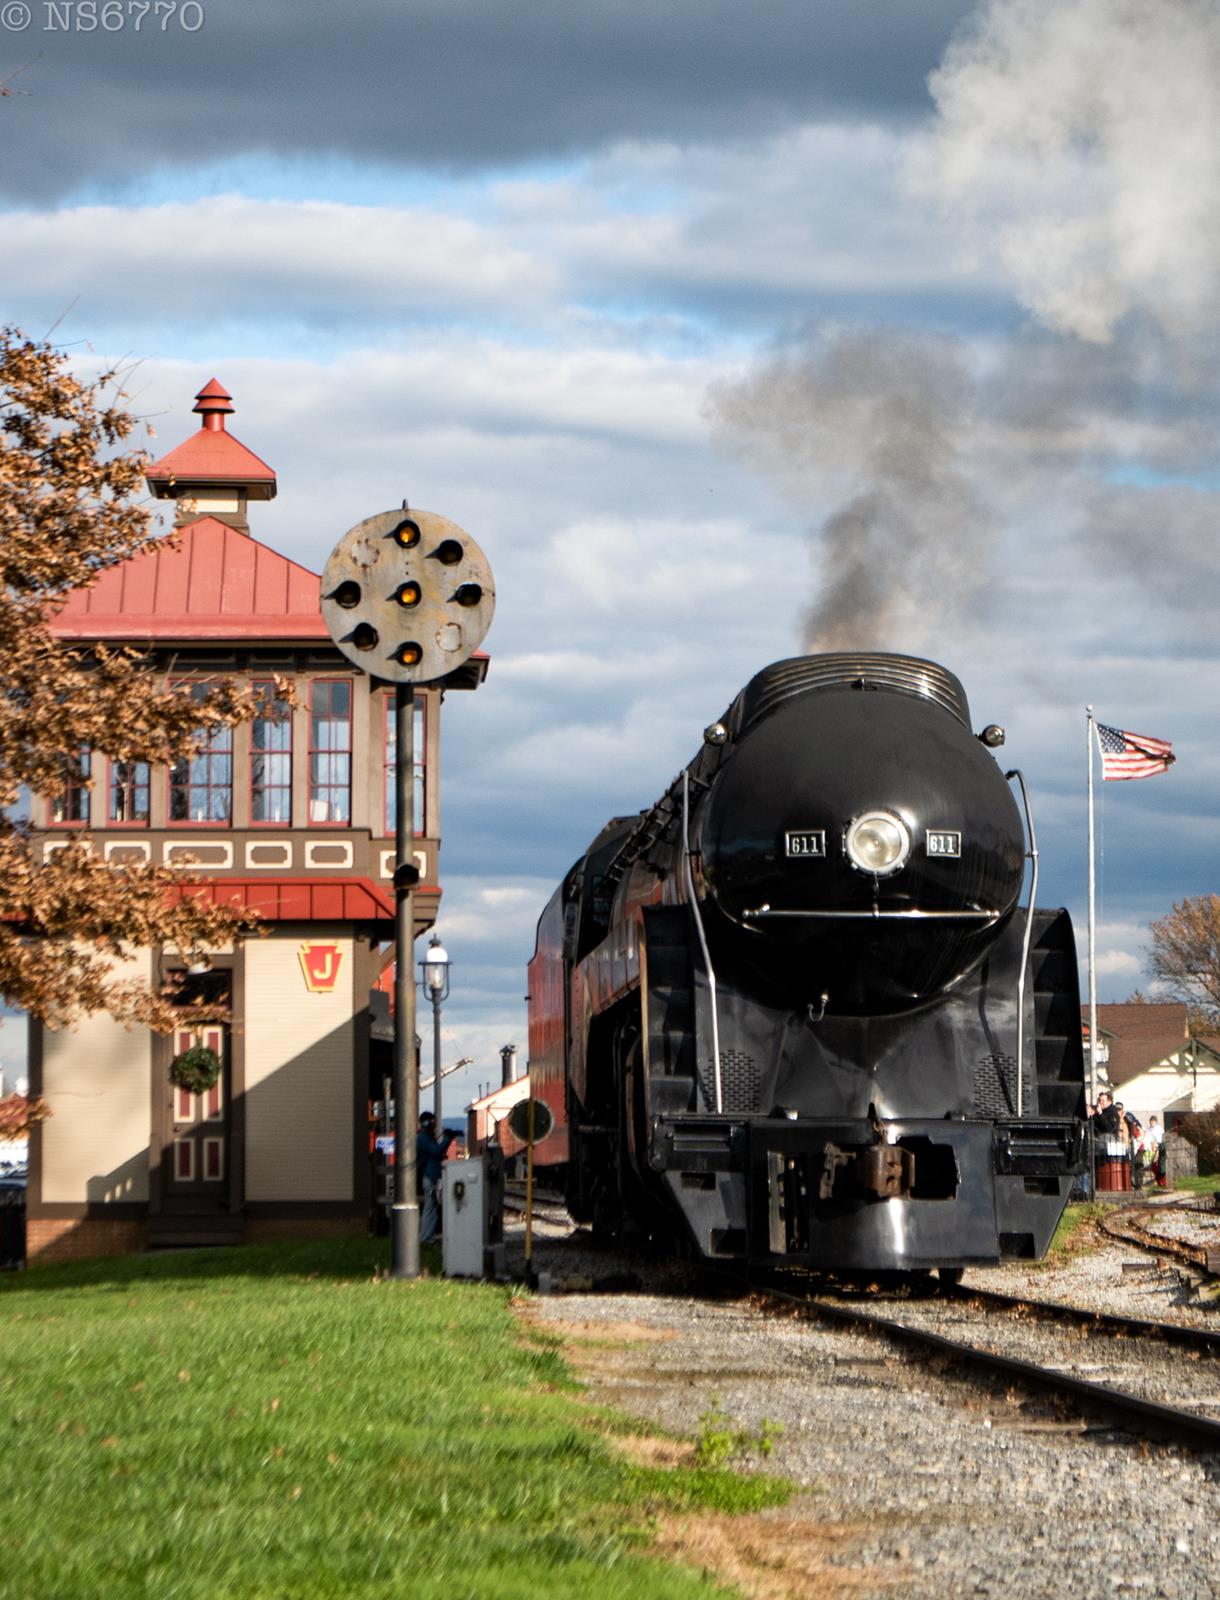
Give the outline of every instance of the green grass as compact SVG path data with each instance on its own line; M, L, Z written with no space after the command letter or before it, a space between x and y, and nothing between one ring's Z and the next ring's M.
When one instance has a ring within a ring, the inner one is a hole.
M1183 1191L1198 1194L1211 1194L1220 1191L1220 1175L1205 1175L1201 1176L1181 1176L1175 1182L1174 1187L1175 1191Z
M1106 1214L1108 1207L1099 1203L1087 1202L1068 1205L1060 1219L1044 1260L1047 1265L1062 1265L1066 1258L1072 1254L1098 1247L1099 1242L1090 1225Z
M717 1471L636 1469L617 1455L576 1390L553 1342L523 1336L505 1289L424 1279L402 1284L373 1279L385 1245L354 1241L134 1258L34 1270L0 1287L1 1377L6 1444L0 1463L0 1588L7 1600L258 1597L273 1600L408 1596L413 1600L557 1600L578 1593L599 1599L680 1600L712 1592L710 1579L647 1554L648 1520L664 1509L754 1510L787 1497L785 1485Z

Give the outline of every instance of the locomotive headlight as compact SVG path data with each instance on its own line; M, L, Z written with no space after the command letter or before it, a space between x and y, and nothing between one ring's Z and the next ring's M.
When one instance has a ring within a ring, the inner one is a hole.
M878 810L865 813L851 821L846 834L845 848L850 861L860 871L879 876L892 874L905 865L911 850L911 834L905 823L893 813Z

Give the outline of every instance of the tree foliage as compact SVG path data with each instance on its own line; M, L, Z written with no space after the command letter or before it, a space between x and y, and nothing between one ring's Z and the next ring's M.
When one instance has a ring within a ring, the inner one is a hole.
M1173 998L1184 1000L1190 1009L1192 1030L1220 1026L1220 896L1212 893L1185 899L1168 914L1150 925L1152 944L1149 966L1151 972Z
M237 911L185 891L183 872L145 866L111 867L92 857L87 838L78 836L46 862L34 860L21 810L29 793L52 798L83 777L81 751L91 749L123 761L167 762L190 754L213 729L250 715L254 705L243 687L218 680L201 700L164 678L146 654L124 647L68 647L53 638L52 617L70 590L91 585L105 569L149 550L162 535L136 497L141 488L148 457L124 446L136 426L114 371L87 382L73 375L64 354L9 327L0 336L0 997L54 1025L102 1008L125 1020L167 1028L175 1016L168 998L121 969L134 950L169 941L190 958L230 939L246 925Z

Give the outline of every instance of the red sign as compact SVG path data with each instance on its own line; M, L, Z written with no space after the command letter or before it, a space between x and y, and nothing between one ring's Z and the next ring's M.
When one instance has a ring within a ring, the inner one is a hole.
M336 943L324 944L305 944L300 947L299 956L306 986L309 991L315 993L332 993L336 988L342 961L342 952Z

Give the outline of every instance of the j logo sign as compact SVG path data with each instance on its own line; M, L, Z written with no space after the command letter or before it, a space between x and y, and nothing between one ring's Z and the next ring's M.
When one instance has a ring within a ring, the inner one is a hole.
M300 947L299 956L306 986L311 993L330 993L335 990L341 965L342 953L336 944L305 944Z

